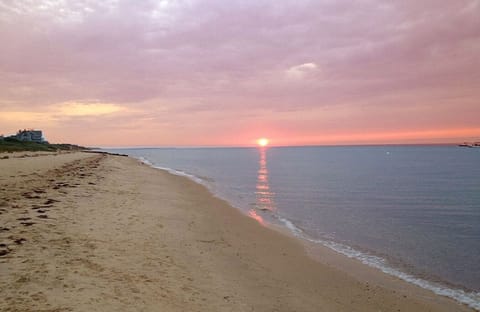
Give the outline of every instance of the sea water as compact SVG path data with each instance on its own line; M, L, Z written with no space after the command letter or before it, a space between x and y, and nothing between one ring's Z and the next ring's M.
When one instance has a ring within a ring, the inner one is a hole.
M215 194L263 224L272 223L283 225L299 238L323 245L371 266L442 295L451 297L480 311L480 149L451 146L346 146L342 147L281 147L259 148L159 148L113 150L138 158L155 167L188 177L206 186Z

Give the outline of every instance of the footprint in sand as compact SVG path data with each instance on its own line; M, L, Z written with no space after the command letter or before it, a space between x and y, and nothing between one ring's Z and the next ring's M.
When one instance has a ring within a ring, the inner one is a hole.
M26 240L25 238L17 238L13 240L15 244L19 245L23 244Z
M25 192L27 193L22 193L22 196L29 199L40 199L41 197L37 195L32 195L31 193Z
M2 243L0 243L0 256L4 256L8 254L9 252L10 254L10 250L6 244Z
M59 200L52 199L48 198L50 199L46 199L48 200L44 202L44 205L50 205L54 203L59 202Z
M53 207L51 206L53 205L40 205L42 206L37 205L33 205L31 209L34 210L49 208Z

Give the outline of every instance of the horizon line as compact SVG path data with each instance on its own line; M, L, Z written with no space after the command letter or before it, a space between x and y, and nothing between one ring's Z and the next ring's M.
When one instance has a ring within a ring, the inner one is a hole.
M275 148L298 147L338 147L361 146L456 146L466 142L445 142L441 143L371 143L363 144L359 143L351 144L315 144L293 145L270 145L264 147L252 144L253 145L179 145L181 146L168 145L126 146L95 146L97 147L88 146L86 147L93 149L154 149L163 148L167 149L170 148L174 149L203 148Z

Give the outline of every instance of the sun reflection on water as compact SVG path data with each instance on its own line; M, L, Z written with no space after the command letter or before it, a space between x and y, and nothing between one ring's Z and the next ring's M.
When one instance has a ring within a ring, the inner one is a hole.
M274 201L274 194L270 188L268 176L267 161L266 154L267 148L262 147L258 149L260 154L259 165L259 169L257 173L256 193L256 199L255 208L250 209L249 215L260 223L264 225L264 221L261 215L259 215L258 211L275 211L276 209Z

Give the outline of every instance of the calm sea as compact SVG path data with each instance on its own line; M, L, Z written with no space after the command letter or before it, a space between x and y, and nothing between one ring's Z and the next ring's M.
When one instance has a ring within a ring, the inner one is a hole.
M452 146L354 146L350 147L282 147L260 148L170 148L113 150L141 159L155 167L165 169L175 174L184 175L207 186L212 192L262 223L273 223L285 226L300 238L329 247L341 253L415 284L453 298L480 310L480 148L463 148Z

